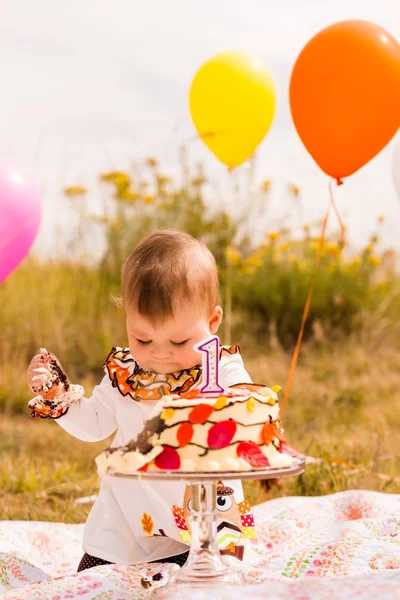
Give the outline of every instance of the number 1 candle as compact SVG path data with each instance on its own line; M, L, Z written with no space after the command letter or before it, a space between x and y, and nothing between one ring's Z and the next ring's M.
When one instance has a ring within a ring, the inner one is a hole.
M224 388L220 386L218 379L219 361L219 339L217 336L213 336L194 346L194 348L198 351L202 353L202 379L204 384L200 391L203 393L208 393L213 394L223 392Z

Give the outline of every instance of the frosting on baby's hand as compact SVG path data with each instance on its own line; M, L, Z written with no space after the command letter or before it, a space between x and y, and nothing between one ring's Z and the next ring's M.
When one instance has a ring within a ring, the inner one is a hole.
M51 355L45 348L41 348L39 354L35 356L30 365L27 374L29 387L39 395L29 401L28 405L32 412L32 417L53 418L58 418L67 412L69 405L83 397L85 391L81 386L70 384L61 366L58 362L55 356Z

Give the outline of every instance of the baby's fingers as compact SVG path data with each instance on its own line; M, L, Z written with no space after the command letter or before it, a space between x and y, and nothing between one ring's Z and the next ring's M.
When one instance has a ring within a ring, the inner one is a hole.
M50 372L47 368L43 367L31 367L28 369L28 373L32 376L41 376L48 377L50 376Z

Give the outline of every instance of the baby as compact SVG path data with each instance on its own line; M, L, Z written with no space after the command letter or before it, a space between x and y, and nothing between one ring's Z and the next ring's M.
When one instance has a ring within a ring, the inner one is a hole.
M192 347L218 330L223 317L215 259L206 246L185 233L160 231L143 240L125 262L122 271L122 299L125 312L129 349L113 348L105 363L105 375L101 383L95 387L91 399L84 398L80 386L70 386L57 362L43 351L33 359L28 369L28 383L31 389L55 404L46 406L37 399L31 401L32 415L56 419L60 426L80 440L94 442L105 439L116 431L112 447L124 446L138 434L158 399L168 392L178 393L201 387L201 378L192 376L198 372L201 357ZM179 482L141 481L104 476L102 480L99 494L88 517L84 531L83 546L84 554L77 571L101 564L116 563L134 564L151 561L184 563L187 557L187 547L176 523L176 508L184 505L185 485ZM235 346L228 349L220 348L219 382L225 388L252 383L244 367L239 348ZM229 488L219 487L230 492L234 502L249 505L243 500L241 482L229 482ZM227 519L222 519L224 526L230 527Z

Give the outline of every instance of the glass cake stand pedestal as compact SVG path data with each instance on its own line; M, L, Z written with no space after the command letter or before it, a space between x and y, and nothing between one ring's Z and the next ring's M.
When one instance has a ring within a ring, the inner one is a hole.
M293 459L293 464L287 467L258 469L244 472L202 472L158 471L123 473L112 471L107 474L117 477L137 479L143 480L182 481L191 486L192 510L190 521L191 544L188 559L184 566L171 576L167 584L159 587L154 590L151 597L159 599L187 600L190 596L190 590L210 589L242 582L239 572L226 565L221 558L217 542L217 522L219 518L216 504L217 494L217 482L237 479L244 480L259 480L276 479L303 473L305 469L305 462L303 457Z

